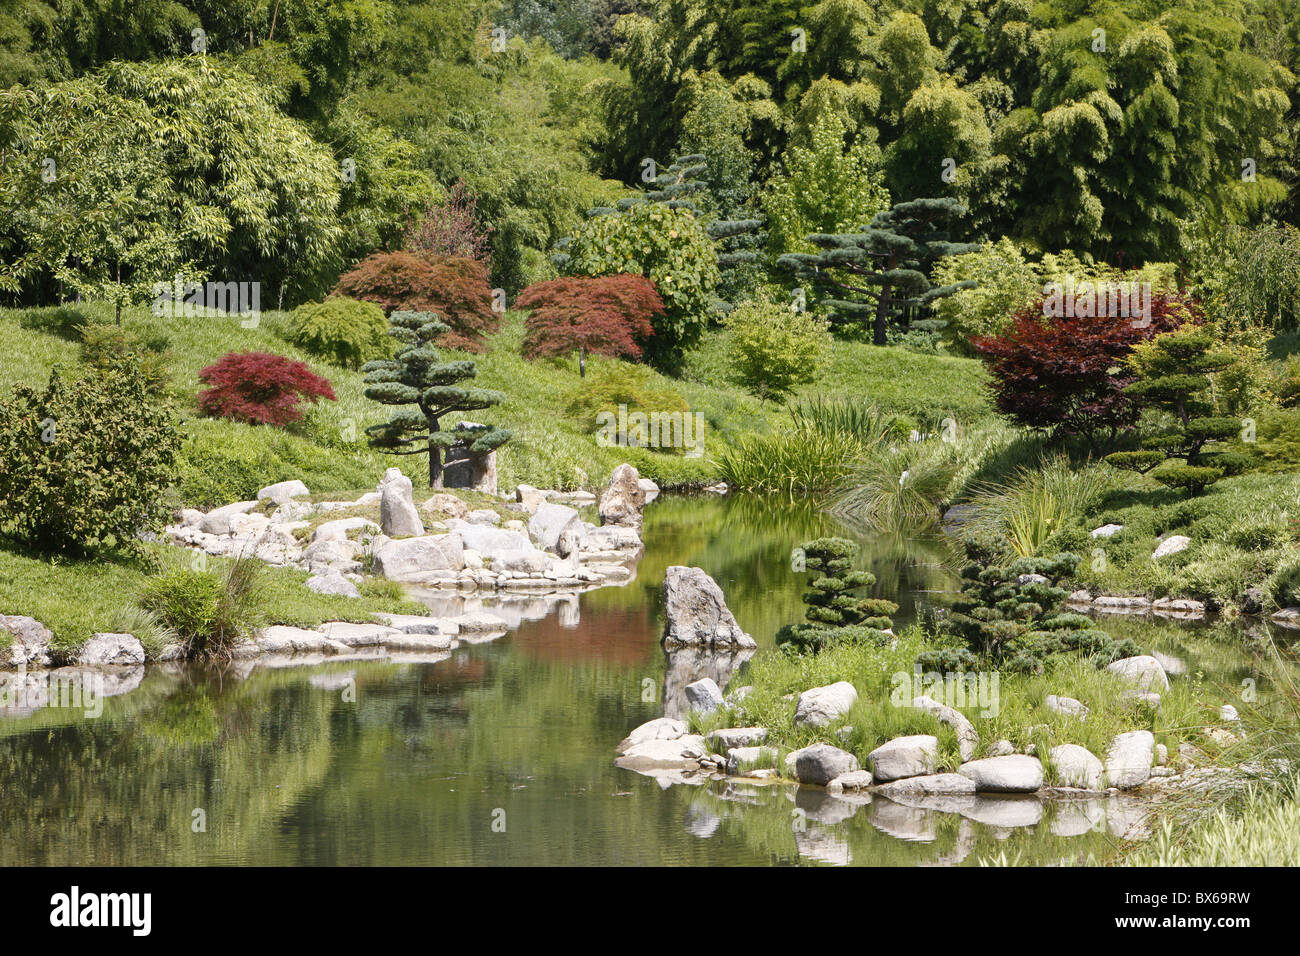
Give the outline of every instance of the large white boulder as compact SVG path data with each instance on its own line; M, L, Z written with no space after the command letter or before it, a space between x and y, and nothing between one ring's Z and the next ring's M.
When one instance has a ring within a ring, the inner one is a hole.
M704 714L711 713L723 704L723 696L717 684L712 678L707 677L686 685L684 689L689 709Z
M309 489L301 480L290 480L273 484L259 490L257 497L258 502L270 501L278 505L282 505L298 497L310 495Z
M355 584L338 571L327 571L310 577L305 583L307 589L319 594L344 596L358 599L361 595Z
M824 786L834 779L848 773L859 770L858 760L853 754L827 744L819 743L796 751L788 755L786 759L787 769L792 769L794 777L802 783Z
M892 739L869 753L867 759L877 781L886 782L909 777L934 774L937 763L938 741L934 735L913 735Z
M254 501L242 501L220 507L208 512L200 523L200 529L208 534L221 535L232 534L231 519L238 515L244 515L257 508L258 502Z
M702 736L688 734L671 739L660 738L643 740L629 747L615 762L618 767L637 770L696 769L707 752Z
M413 582L424 580L439 572L458 572L464 568L464 542L458 533L445 534L392 540L377 549L374 555L375 573L393 580Z
M674 718L660 717L649 721L633 729L624 740L619 743L617 750L617 754L623 754L633 746L649 740L675 740L687 734L689 728L685 722Z
M618 525L640 529L642 524L642 510L645 504L645 493L639 486L639 474L633 466L625 463L618 466L612 472L609 484L601 496L598 511L603 525Z
M1106 670L1132 686L1144 691L1160 693L1168 689L1169 683L1166 673L1159 660L1152 656L1143 655L1117 660L1106 666Z
M556 553L564 558L574 551L585 534L585 526L577 510L565 505L543 501L539 503L528 523L528 532L539 548Z
M1108 784L1121 790L1129 790L1145 784L1150 777L1155 754L1154 735L1148 731L1133 731L1117 735L1112 741L1105 759L1106 776Z
M794 720L796 724L802 724L818 727L824 726L845 715L858 701L858 692L852 684L845 680L834 684L810 689L799 694Z
M380 523L384 533L394 537L423 536L425 529L413 502L413 489L411 480L396 468L388 468L377 489L380 494Z
M97 633L81 647L78 657L78 663L83 665L100 666L131 666L140 665L145 662L145 651L140 642L132 634L106 633Z
M536 550L527 535L519 531L472 524L461 519L451 519L446 523L450 529L461 536L465 547L475 551L489 561L499 553Z
M668 648L699 645L719 647L744 648L756 648L756 642L740 628L726 604L721 590L714 580L701 569L677 566L667 568L663 587L666 622L662 643Z
M1105 768L1101 761L1084 747L1074 744L1063 744L1052 748L1049 753L1049 758L1055 770L1056 779L1059 786L1093 790L1103 789L1105 785Z
M1156 548L1150 556L1155 560L1186 550L1192 541L1187 535L1171 535L1163 540Z
M971 761L960 766L957 772L973 781L978 792L1034 792L1041 788L1044 776L1041 763L1037 758L1025 755L1015 754Z
M52 632L42 624L31 617L19 615L0 615L0 633L7 633L13 641L7 651L0 651L0 667L10 666L19 668L32 667L46 667L51 663L50 642L54 636Z

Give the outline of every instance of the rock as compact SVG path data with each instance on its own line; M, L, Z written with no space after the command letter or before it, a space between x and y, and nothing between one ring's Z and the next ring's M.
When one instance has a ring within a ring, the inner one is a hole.
M706 738L710 745L725 753L729 749L754 746L762 743L768 738L768 729L760 727L747 727L745 728L727 728L715 730L708 734Z
M565 505L542 502L537 507L528 523L528 532L538 547L566 557L576 549L586 534L584 524L577 510Z
M741 630L727 607L721 590L714 580L701 569L671 565L666 571L663 588L666 624L662 642L668 648L700 645L731 648L754 648L757 643Z
M639 552L644 546L637 529L614 526L592 528L584 525L585 533L581 542L582 551L619 552Z
M1008 740L1004 738L991 745L988 752L988 757L997 757L1010 755L1016 752L1013 744Z
M525 484L518 484L515 490L516 501L524 507L528 512L535 512L538 507L547 500L547 492Z
M301 557L302 562L311 570L321 567L328 568L355 563L357 544L345 538L331 538L319 541L314 541L303 550Z
M1239 600L1240 609L1243 613L1254 614L1260 613L1264 608L1267 597L1266 591L1259 587L1250 587L1245 590Z
M1165 766L1168 762L1168 747L1163 744L1157 744L1155 750L1155 764L1160 767Z
M145 652L143 646L132 634L96 633L84 644L79 653L77 660L79 664L95 666L129 666L140 665L145 662Z
M792 765L795 778L802 783L824 786L834 779L848 773L859 770L858 761L853 754L826 744L819 743L796 751L787 757L787 766Z
M1108 612L1127 613L1135 611L1144 611L1149 608L1151 603L1149 599L1145 597L1114 596L1105 595L1094 598L1092 603L1097 609Z
M488 561L500 553L508 552L531 551L536 550L528 537L520 532L472 524L459 519L453 519L448 522L449 527L462 538L464 547L476 551Z
M1029 573L1019 575L1016 582L1020 585L1035 584L1042 584L1049 583L1047 578L1042 575Z
M1162 540L1150 556L1155 560L1184 551L1191 544L1191 539L1184 535L1172 535Z
M464 544L460 534L448 534L408 538L390 541L376 550L374 556L375 573L392 580L405 581L418 581L426 579L438 572L458 572L464 568Z
M473 611L464 613L450 619L450 623L455 624L460 632L464 633L504 631L508 629L508 622L501 617L484 611Z
M1296 607L1288 607L1275 611L1271 616L1271 620L1284 627L1293 628L1300 627L1300 608Z
M776 748L759 746L728 748L724 772L731 776L735 776L750 770L774 767L777 756Z
M1106 666L1106 670L1125 682L1144 691L1164 692L1169 686L1169 682L1161 663L1154 656L1145 655L1120 659Z
M708 494L726 495L730 489L728 485L724 480L707 486L703 490Z
M850 682L841 681L834 684L809 689L799 695L794 719L796 724L808 725L816 727L824 726L846 715L858 700L858 692Z
M853 791L867 790L873 784L873 777L869 770L855 770L840 775L831 780L826 786L828 791L832 793L842 792L846 790Z
M1154 757L1154 735L1148 731L1132 731L1117 735L1112 741L1105 760L1105 768L1108 785L1123 790L1133 789L1147 782Z
M1205 613L1205 606L1203 602L1187 599L1179 599L1161 598L1152 602L1152 611L1161 616L1186 619L1203 617Z
M979 737L972 723L958 711L926 696L914 698L912 706L932 714L941 722L950 726L955 730L958 740L961 761L968 761L974 758L979 742Z
M656 482L651 479L642 477L638 481L638 486L645 496L645 503L647 504L655 499L660 493L660 489Z
M484 526L496 527L501 525L502 519L499 513L491 509L476 509L468 512L464 520L472 524Z
M1092 538L1109 538L1122 530L1123 526L1118 524L1109 523L1091 531L1090 534Z
M636 469L629 464L621 464L613 470L609 484L601 496L598 511L603 525L616 525L640 529L642 524L642 510L645 504L645 492L639 487L639 475Z
M1049 752L1049 759L1055 770L1056 781L1059 786L1091 790L1100 790L1105 788L1105 769L1101 761L1084 747L1073 744L1064 744L1053 747Z
M311 539L312 543L329 540L347 539L352 531L371 532L377 532L381 530L379 526L368 519L361 517L348 517L325 522L318 526L313 533Z
M447 450L443 476L444 487L468 488L492 495L497 495L498 476L495 450L485 454L473 453L462 443L457 443ZM461 421L455 426L459 429L481 429L487 427L481 424Z
M1090 604L1092 601L1092 595L1086 590L1081 589L1071 592L1067 599L1067 603L1076 604Z
M332 571L320 574L309 577L305 584L308 589L319 594L336 595L354 598L360 598L360 593L355 584L337 571Z
M491 569L496 573L509 572L521 572L527 574L539 574L545 572L552 560L544 552L533 549L499 552L491 559Z
M181 527L195 528L199 528L205 516L203 512L196 509L188 508L181 511L180 521Z
M301 480L290 480L273 484L261 489L257 494L257 501L270 501L278 505L282 505L297 497L310 495L309 489Z
M937 737L930 735L912 735L893 739L872 751L867 758L876 781L887 782L909 777L934 774L937 761Z
M915 795L949 795L972 794L976 792L976 785L972 779L957 773L939 773L903 778L880 785L875 792L890 798Z
M327 639L321 632L296 627L275 625L262 628L256 635L256 642L263 651L270 654L324 653Z
M270 520L269 516L259 513L233 515L229 520L230 533L235 536L246 537L255 537L264 533L270 525Z
M361 647L386 645L395 640L405 636L399 629L378 624L335 621L323 623L320 627L320 633L325 637L348 647Z
M427 511L436 511L446 514L449 518L464 519L469 515L469 508L463 501L454 495L446 493L434 493L423 503L422 508Z
M1082 719L1086 718L1089 712L1089 708L1076 699L1055 695L1046 695L1044 702L1045 707L1051 711Z
M634 746L649 740L675 740L687 734L688 726L684 721L666 717L661 717L649 721L632 730L619 744L616 752L621 755Z
M1119 696L1120 700L1131 705L1145 706L1159 711L1162 701L1161 695L1156 693L1135 688L1130 688L1121 692Z
M694 735L683 735L672 739L655 738L643 740L631 746L615 760L616 765L623 768L637 770L688 769L697 768L707 753L702 736Z
M424 535L424 527L413 501L412 481L396 468L388 468L377 489L381 495L380 506L380 524L384 533L393 537L412 537Z
M12 645L5 651L0 652L0 665L22 668L31 667L47 667L51 664L50 642L55 635L41 623L30 617L19 615L0 615L0 631L7 632L12 638Z
M712 712L723 704L722 694L716 682L710 678L705 678L686 685L685 693L688 704L690 710L706 714Z
M1238 721L1240 719L1238 712L1234 706L1229 704L1223 704L1219 710L1219 718L1226 722Z
M988 758L964 763L957 772L972 780L978 792L1024 793L1037 791L1043 784L1043 771L1041 762L1034 757L1015 754Z
M204 517L199 526L203 532L216 535L227 535L232 533L231 526L231 520L234 516L247 514L257 507L258 501L244 501L222 506L207 513Z

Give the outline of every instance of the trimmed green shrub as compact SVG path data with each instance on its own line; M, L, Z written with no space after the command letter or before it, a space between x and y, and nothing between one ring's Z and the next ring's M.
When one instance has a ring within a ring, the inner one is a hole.
M753 301L740 304L727 316L728 354L734 381L764 401L769 397L779 401L791 394L797 386L814 380L829 351L831 340L825 321L808 312L799 312L773 303Z
M376 304L336 295L319 303L307 303L296 308L287 319L284 332L287 340L313 354L345 368L357 368L365 362L383 356L388 346L388 324L383 310Z
M801 548L805 568L813 576L802 599L808 606L805 622L781 627L776 636L777 644L795 652L814 653L830 644L862 642L886 643L890 637L883 632L892 628L890 616L898 610L898 605L888 600L858 597L853 592L875 584L876 579L870 572L854 570L853 565L859 553L858 545L849 539L830 537L805 542Z

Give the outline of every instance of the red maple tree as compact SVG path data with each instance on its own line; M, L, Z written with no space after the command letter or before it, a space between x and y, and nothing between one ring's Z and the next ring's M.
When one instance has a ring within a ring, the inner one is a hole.
M312 372L305 363L270 353L254 352L231 352L199 372L199 379L209 386L198 394L199 408L204 414L257 424L283 426L302 418L301 401L315 402L319 397L334 401L336 396L328 380Z
M1195 302L1172 294L1154 294L1151 299L1150 320L1110 315L1045 317L1042 301L1015 313L1011 327L1001 335L975 337L970 340L992 374L991 386L998 410L1020 424L1060 435L1078 435L1094 442L1102 432L1109 444L1120 431L1136 425L1141 409L1122 389L1134 379L1122 366L1133 345L1191 321L1201 322L1201 312Z
M483 336L497 330L500 316L494 311L486 264L472 259L452 256L424 256L401 251L375 253L340 277L335 294L377 303L388 313L399 310L436 313L451 329L437 343L445 347L481 352L484 346Z
M587 353L636 360L642 356L642 342L653 334L652 317L664 312L664 303L652 282L641 275L618 274L609 276L561 278L538 283L525 289L516 300L516 308L532 310L525 324L524 355L529 358L578 352L583 372Z

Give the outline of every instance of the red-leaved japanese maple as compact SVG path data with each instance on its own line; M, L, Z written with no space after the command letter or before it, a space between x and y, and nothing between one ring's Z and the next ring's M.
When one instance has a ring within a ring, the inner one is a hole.
M516 300L516 308L532 310L525 324L524 355L530 358L578 352L585 373L585 355L589 353L618 358L639 359L642 354L641 343L653 334L652 318L664 312L664 303L652 282L641 275L619 274L610 276L561 278L538 283L525 289Z
M257 352L232 352L200 371L199 377L208 387L198 394L198 404L203 414L256 424L282 426L299 420L303 413L300 401L314 402L320 398L335 400L336 396L328 380L312 372L305 363L274 354Z
M428 257L402 251L374 253L340 277L335 294L377 303L389 314L395 311L433 312L451 329L442 335L437 344L450 348L483 351L483 335L496 331L500 316L494 311L487 267L484 263L463 257Z
M989 368L997 409L1021 425L1065 435L1079 435L1093 442L1104 434L1107 444L1121 431L1136 425L1141 409L1122 389L1134 379L1122 366L1133 345L1188 322L1201 322L1201 314L1196 302L1171 294L1154 294L1149 320L1109 315L1046 318L1041 301L1016 313L1009 330L997 336L973 337L972 344Z

